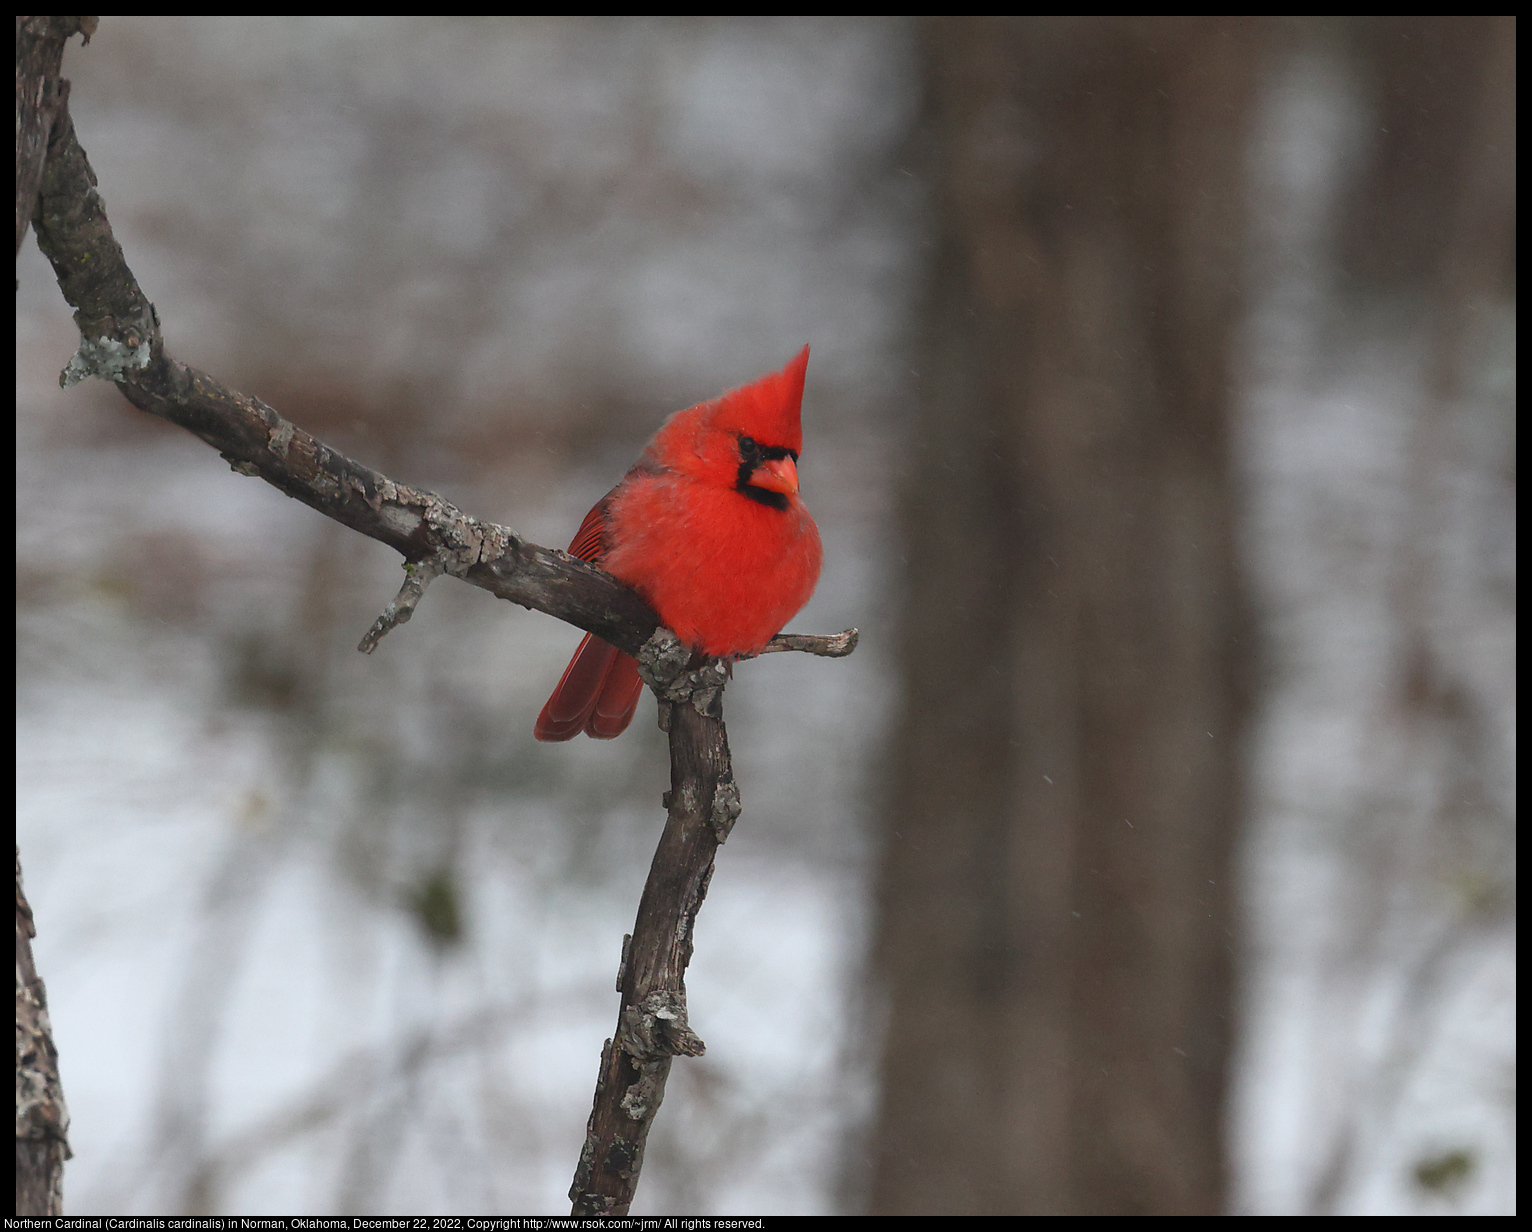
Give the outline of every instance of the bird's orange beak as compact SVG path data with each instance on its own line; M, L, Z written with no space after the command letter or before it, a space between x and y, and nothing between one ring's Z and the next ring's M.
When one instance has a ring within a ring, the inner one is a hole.
M791 457L764 461L751 473L749 482L752 486L775 492L786 494L796 494L799 490L799 483L795 462Z

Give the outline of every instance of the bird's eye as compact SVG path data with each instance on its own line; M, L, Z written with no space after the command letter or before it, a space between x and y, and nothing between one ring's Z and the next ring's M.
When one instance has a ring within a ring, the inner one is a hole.
M741 436L739 444L742 459L752 461L758 461L760 457L760 448L755 440L748 436Z

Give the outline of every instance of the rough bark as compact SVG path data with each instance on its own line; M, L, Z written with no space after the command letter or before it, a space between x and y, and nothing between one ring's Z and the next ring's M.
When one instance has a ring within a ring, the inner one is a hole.
M1217 1214L1224 1192L1223 1103L1230 1028L1230 850L1239 816L1247 622L1236 559L1229 437L1230 365L1241 268L1241 165L1258 58L1259 24L1246 19L941 19L924 28L936 244L906 535L905 714L896 738L881 885L879 959L891 1000L870 1206L883 1214Z
M570 1194L576 1216L625 1215L633 1199L648 1131L662 1099L673 1055L702 1056L705 1045L689 1027L684 978L693 950L693 927L713 873L715 854L741 810L721 714L721 671L711 696L670 704L668 723L672 770L671 788L664 799L669 814L640 903L633 935L626 939L617 985L622 997L616 1037L605 1042L586 1143Z
M68 83L61 79L61 66L64 44L72 34L81 33L87 43L97 24L96 17L44 16L16 16L16 249L18 256L32 212L56 115L67 99Z
M26 1216L61 1215L63 1164L71 1155L67 1140L69 1120L61 1085L44 985L35 968L31 945L35 929L31 910L23 891L19 847L16 860L16 1125L17 1153L16 1214Z

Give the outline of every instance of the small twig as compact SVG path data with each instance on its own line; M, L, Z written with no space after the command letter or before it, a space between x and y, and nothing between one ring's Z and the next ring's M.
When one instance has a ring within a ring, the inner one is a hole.
M761 654L789 651L798 651L824 657L843 657L852 653L859 642L859 630L852 628L835 635L792 634L783 633L774 636Z
M384 635L397 626L410 620L428 585L446 571L447 562L444 556L438 555L422 561L404 563L406 579L396 597L386 607L360 642L357 649L364 654L370 654Z

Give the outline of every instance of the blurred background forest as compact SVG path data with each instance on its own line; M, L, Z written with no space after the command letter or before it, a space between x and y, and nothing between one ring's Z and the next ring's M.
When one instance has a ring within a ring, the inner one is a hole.
M114 17L64 57L74 120L128 261L161 315L168 348L373 467L560 548L666 414L759 375L810 343L802 485L826 541L825 579L794 629L863 632L848 661L778 654L740 668L726 702L745 812L718 860L687 985L707 1057L674 1067L633 1213L1512 1213L1514 1209L1514 21L1510 19L684 20ZM647 702L622 740L537 746L531 724L579 633L446 581L370 658L353 648L401 580L395 555L249 479L98 382L58 389L76 334L50 271L29 237L18 268L18 833L72 1120L68 1213L559 1213L580 1151L619 954L662 822L668 763Z

